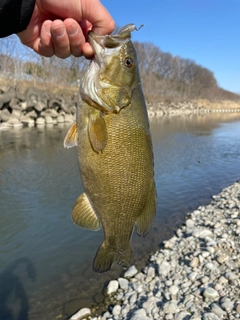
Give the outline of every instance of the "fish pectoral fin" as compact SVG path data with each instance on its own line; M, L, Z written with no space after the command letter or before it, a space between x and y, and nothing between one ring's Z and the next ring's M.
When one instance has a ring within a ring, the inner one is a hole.
M93 209L91 204L86 194L84 193L78 197L74 206L71 214L73 222L80 227L95 231L100 229L100 221Z
M154 180L153 179L152 184L152 185L150 189L146 203L141 214L137 219L136 222L137 234L144 237L146 236L152 224L156 214L156 210L157 200L155 186Z
M105 148L107 144L108 136L106 124L104 119L99 111L90 114L88 125L88 132L91 145L94 151L98 153L103 151Z
M120 251L113 247L112 245L108 244L104 241L100 247L99 248L94 259L93 264L93 270L96 272L101 273L106 272L111 269L112 264L115 262L121 265L125 268L129 267L131 261L132 251L131 244L129 241L129 245L125 250L120 252Z
M112 111L118 111L124 107L125 107L130 104L131 98L131 96L126 88L122 87L118 88L112 87L108 88L105 88L98 90L98 94L99 96L104 102L106 104L110 107L112 107Z
M65 138L63 144L65 148L69 148L77 146L77 125L75 121L71 126L67 133Z

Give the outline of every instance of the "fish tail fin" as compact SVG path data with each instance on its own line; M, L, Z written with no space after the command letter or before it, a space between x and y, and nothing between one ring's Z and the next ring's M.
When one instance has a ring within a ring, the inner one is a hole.
M121 265L125 268L127 268L130 264L132 254L132 250L130 242L129 245L124 251L116 250L113 246L109 245L104 241L100 247L99 248L94 259L93 264L93 269L95 272L102 273L106 272L111 269L111 267L113 263L117 263Z

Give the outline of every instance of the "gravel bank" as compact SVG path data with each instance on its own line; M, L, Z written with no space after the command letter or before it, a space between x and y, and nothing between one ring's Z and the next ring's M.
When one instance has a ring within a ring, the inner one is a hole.
M226 319L231 320L240 319L240 216L240 181L225 189L218 195L214 196L210 204L206 206L201 206L187 217L185 225L178 229L175 236L162 244L162 248L150 258L150 262L142 272L138 271L134 266L130 267L123 277L112 281L108 284L107 290L110 295L110 305L107 312L100 316L91 317L87 319L102 320L109 319L122 320L148 320L152 319L181 320L213 320ZM85 307L71 319L85 319L90 310Z

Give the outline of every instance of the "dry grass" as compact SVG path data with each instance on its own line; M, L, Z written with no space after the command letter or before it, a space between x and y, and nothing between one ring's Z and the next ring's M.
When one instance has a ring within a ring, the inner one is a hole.
M21 90L21 91L25 91L27 88L31 87L35 87L41 90L43 90L54 93L56 95L62 95L68 97L78 94L78 92L79 88L76 86L58 85L51 83L44 82L40 82L34 83L34 81L20 80L11 79L5 78L0 78L0 88L4 89L3 90L3 91L7 91L11 86L15 86Z

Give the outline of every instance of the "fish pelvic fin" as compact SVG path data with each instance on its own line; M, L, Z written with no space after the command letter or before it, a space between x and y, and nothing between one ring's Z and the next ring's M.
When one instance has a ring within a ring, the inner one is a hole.
M74 206L71 214L73 222L80 227L95 231L100 229L100 221L93 209L91 204L86 194L84 193L78 197Z
M88 132L91 145L94 151L98 153L103 151L105 148L107 144L108 136L106 124L100 112L98 110L96 111L91 113L88 124Z
M110 245L109 245L104 241L100 247L99 248L94 259L93 264L93 270L98 273L102 273L106 272L110 270L113 263L117 263L125 268L129 267L131 261L132 251L131 245L129 242L129 245L127 249L123 251L117 250Z
M66 148L70 148L76 146L77 146L77 125L75 121L71 126L67 133L63 143L65 149Z
M145 237L150 229L156 214L157 197L156 194L155 183L153 179L151 185L149 192L147 200L142 212L136 221L137 234L140 236Z

